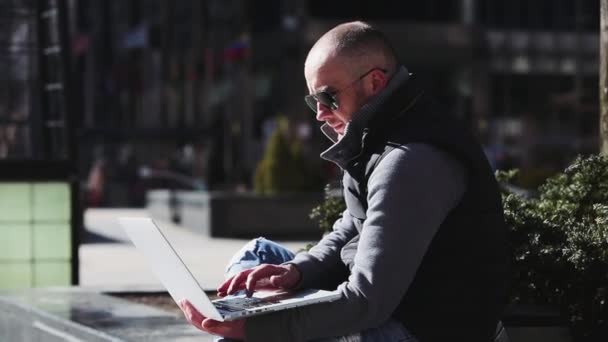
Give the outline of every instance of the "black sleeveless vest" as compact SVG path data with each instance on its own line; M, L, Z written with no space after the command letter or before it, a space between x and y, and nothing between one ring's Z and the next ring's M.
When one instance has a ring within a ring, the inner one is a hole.
M361 153L346 164L343 182L345 200L350 214L360 222L365 221L367 206L367 181L378 163L391 149L410 143L422 143L429 144L446 152L463 164L467 173L466 190L459 204L448 214L435 235L410 286L392 316L399 321L422 342L443 342L447 341L488 342L492 337L506 300L508 272L508 245L500 195L496 180L480 145L459 121L441 111L418 89L415 80L410 80L393 94L376 113L363 132Z

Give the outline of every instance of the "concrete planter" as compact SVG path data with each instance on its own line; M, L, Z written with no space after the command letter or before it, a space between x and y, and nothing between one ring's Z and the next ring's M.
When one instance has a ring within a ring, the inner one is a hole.
M147 207L152 217L161 220L179 222L182 226L197 232L216 237L241 237L245 238L261 236L276 238L320 238L321 234L316 224L308 218L312 208L319 204L323 198L322 194L312 193L283 194L272 196L262 196L250 193L183 191L154 190L147 193Z
M567 319L554 309L533 305L518 304L514 305L510 305L506 310L502 319L507 331L509 342L570 342L574 341L568 323Z

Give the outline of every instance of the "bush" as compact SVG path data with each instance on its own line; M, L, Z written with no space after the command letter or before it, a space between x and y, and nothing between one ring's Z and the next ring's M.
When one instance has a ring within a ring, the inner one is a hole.
M340 218L346 207L343 197L339 194L338 196L334 195L331 185L327 184L324 191L325 194L324 201L312 210L309 216L312 220L317 222L321 231L324 233L330 232L332 230L334 222Z
M270 138L262 159L257 166L254 177L254 191L259 194L269 195L287 192L299 192L314 191L321 188L322 184L321 178L319 172L314 172L307 163L303 155L302 146L298 141L290 142L288 138L289 129L287 119L283 118L278 118L278 128L275 130Z
M606 303L608 294L608 157L593 156L586 158L579 157L562 173L548 179L538 190L538 198L525 198L506 191L502 194L506 222L510 228L510 239L512 246L514 267L511 298L515 302L558 306L569 318L575 335L581 339L591 336L605 325L608 314ZM498 180L504 182L513 178L517 172L497 173Z

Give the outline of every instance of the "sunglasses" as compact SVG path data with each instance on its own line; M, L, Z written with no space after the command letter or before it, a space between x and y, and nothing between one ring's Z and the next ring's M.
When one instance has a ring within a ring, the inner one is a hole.
M387 70L380 68L375 67L371 69L356 79L347 86L339 90L335 91L322 91L312 94L305 96L304 99L307 105L311 108L313 112L317 113L317 104L321 103L320 104L329 108L332 110L336 110L339 108L339 104L337 98L338 93L343 91L351 87L358 82L375 70L379 70L386 74Z

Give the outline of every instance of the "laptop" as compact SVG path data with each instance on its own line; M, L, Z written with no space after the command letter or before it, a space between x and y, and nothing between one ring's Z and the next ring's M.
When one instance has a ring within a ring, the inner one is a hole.
M228 321L301 306L338 300L342 296L336 291L330 291L311 289L296 292L276 291L265 291L255 292L251 298L245 295L229 296L212 301L203 290L195 278L176 252L159 227L150 217L124 217L118 219L121 225L138 250L145 256L149 265L176 303L186 298L200 312L207 317L219 321Z

